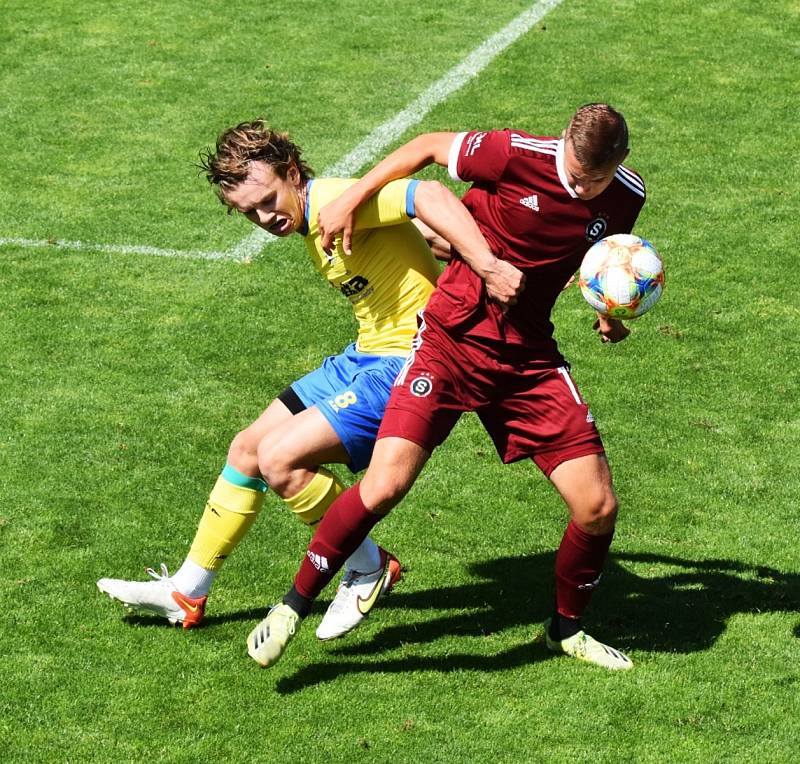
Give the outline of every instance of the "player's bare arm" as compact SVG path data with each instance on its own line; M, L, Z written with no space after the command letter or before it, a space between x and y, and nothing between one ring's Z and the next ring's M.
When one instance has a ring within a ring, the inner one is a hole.
M449 242L439 235L418 218L414 218L413 223L423 236L428 244L435 258L441 261L448 262L452 257L451 246Z
M622 341L630 334L630 330L621 320L608 317L598 313L598 317L593 326L598 333L603 343L616 343Z
M415 210L417 217L439 236L448 241L475 273L485 282L488 296L505 310L516 302L525 285L525 275L511 264L496 257L491 251L475 221L461 202L447 187L437 181L423 181L418 184L415 195Z
M456 134L448 132L426 134L416 137L387 156L355 184L349 188L338 198L321 209L318 215L318 221L321 245L325 251L330 253L334 245L334 240L337 235L342 234L342 244L345 254L351 254L351 238L354 225L355 209L388 182L406 177L431 164L447 166L449 149Z

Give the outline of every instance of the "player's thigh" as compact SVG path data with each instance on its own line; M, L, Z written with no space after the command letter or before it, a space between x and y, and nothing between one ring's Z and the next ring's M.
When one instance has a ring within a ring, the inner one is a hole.
M360 353L351 345L341 355L329 357L319 369L293 384L292 388L309 409L315 406L327 420L343 445L349 458L344 461L354 473L365 469L369 463L377 434L392 387L392 384L405 359L395 356L377 356Z
M422 470L430 456L430 452L416 443L399 437L384 437L376 442L371 462L361 483L360 489L362 501L368 509L384 514L397 504L408 491Z
M253 440L260 441L269 432L277 429L289 421L293 419L294 415L280 399L274 399L265 410L247 429L248 434Z
M573 520L580 525L590 530L594 525L602 530L609 522L613 523L617 505L610 469L605 455L595 453L581 456L561 462L550 474L550 480L563 498L569 509Z
M322 464L331 463L349 463L349 456L339 435L327 419L315 405L282 421L274 427L270 427L265 431L258 448L259 464L266 478L270 472L298 469L312 469Z
M258 418L236 435L230 445L227 462L240 469L239 463L253 461L256 457L259 445L268 433L277 429L293 418L293 414L281 400L275 398Z

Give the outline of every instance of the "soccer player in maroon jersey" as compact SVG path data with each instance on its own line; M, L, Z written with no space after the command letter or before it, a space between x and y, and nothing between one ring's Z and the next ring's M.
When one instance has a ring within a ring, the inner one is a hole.
M623 116L607 104L589 104L576 111L560 138L535 136L515 130L438 133L419 136L387 157L319 215L324 247L331 245L334 234L344 230L344 252L349 251L350 219L355 208L389 180L410 174L433 162L448 167L452 178L473 183L462 199L491 249L482 263L467 262L455 251L420 319L412 352L395 383L365 478L337 498L316 532L290 592L248 636L248 653L264 667L277 661L317 595L370 530L407 493L436 446L443 442L463 412L476 411L504 463L530 457L559 491L571 515L556 557L556 599L554 612L545 624L545 642L551 650L611 669L628 669L633 665L625 655L587 635L580 620L598 582L613 534L618 505L603 445L591 415L554 340L550 313L558 294L577 269L586 250L603 236L630 232L646 197L641 177L621 164L628 154L628 130ZM487 277L495 271L495 259L518 269L511 299L493 300ZM624 340L629 331L621 322L599 316L595 326L604 342ZM446 224L436 232L447 238Z

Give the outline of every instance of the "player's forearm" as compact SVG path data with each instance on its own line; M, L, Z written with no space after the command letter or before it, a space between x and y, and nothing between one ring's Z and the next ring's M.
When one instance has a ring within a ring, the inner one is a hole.
M477 225L463 204L442 183L428 181L417 184L414 198L416 215L439 236L449 241L465 262L484 282L488 298L498 304L504 313L515 304L525 285L525 274L510 263L495 257Z
M412 222L422 234L429 246L435 258L441 261L450 261L452 256L450 243L445 239L434 231L416 216Z
M454 133L431 133L418 136L394 151L377 164L347 191L349 199L355 206L359 205L388 183L394 180L406 177L431 164L447 165L449 149L454 137Z
M450 146L452 145L454 133L434 133L419 136L398 149L383 160L336 199L323 207L318 214L318 224L321 246L327 253L332 248L335 236L342 234L342 248L346 254L351 254L351 238L355 223L355 211L385 185L393 180L403 178L432 163L447 165Z

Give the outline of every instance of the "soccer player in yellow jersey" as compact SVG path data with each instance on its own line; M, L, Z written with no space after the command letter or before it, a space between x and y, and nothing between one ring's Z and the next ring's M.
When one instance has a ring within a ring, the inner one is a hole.
M438 270L425 240L411 218L418 218L427 236L433 240L442 218L463 232L463 240L451 241L462 252L489 251L475 223L455 197L442 184L404 179L392 182L358 210L350 255L321 249L316 212L356 181L337 179L315 179L292 140L258 120L229 129L219 136L215 152L206 154L202 165L224 204L275 236L302 235L315 267L352 305L358 324L358 340L283 391L254 422L236 435L230 445L226 463L211 492L188 556L178 571L171 577L162 563L160 574L148 568L152 580L143 582L104 578L96 582L100 590L129 607L151 612L189 629L201 622L212 583L221 566L257 518L269 487L301 521L313 528L345 486L323 464L342 463L356 473L367 466L393 382L408 355L417 326L416 317L434 288ZM380 594L390 590L401 574L398 560L367 538L346 562L343 580L316 633L321 640L346 634L366 616ZM515 298L502 266L477 254L471 260L486 266L480 274L491 296L505 306ZM322 557L311 561L322 570L328 564Z

